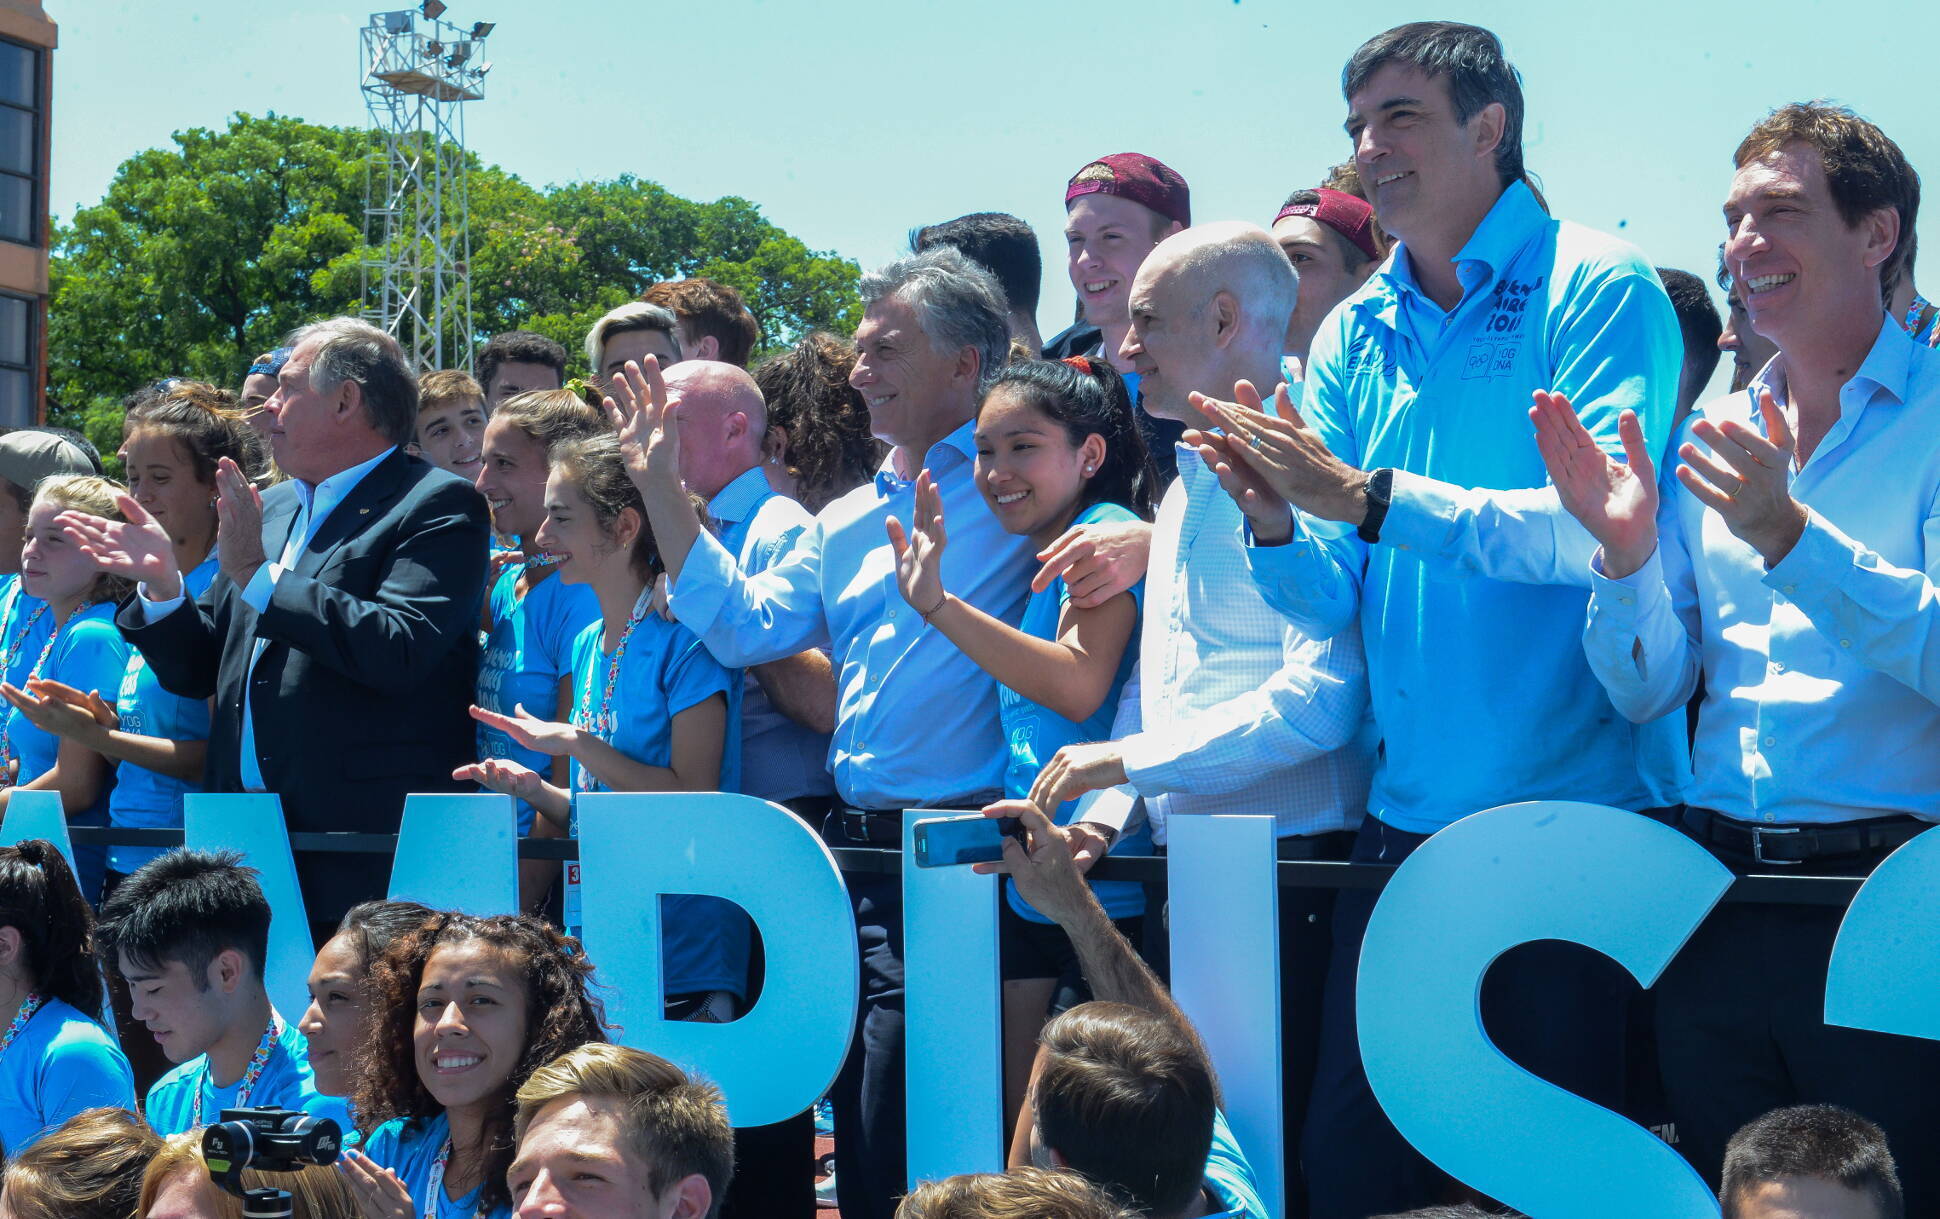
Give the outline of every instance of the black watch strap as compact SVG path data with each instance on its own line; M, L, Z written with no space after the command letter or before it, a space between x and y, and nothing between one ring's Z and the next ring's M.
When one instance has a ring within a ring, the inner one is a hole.
M1366 511L1363 521L1357 528L1357 536L1366 543L1373 544L1379 542L1380 532L1391 503L1392 496L1393 468L1379 468L1372 472L1364 490Z

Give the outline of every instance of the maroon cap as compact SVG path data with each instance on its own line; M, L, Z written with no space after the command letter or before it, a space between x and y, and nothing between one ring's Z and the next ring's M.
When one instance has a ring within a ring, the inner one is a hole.
M1378 257L1373 235L1373 210L1367 202L1357 196L1322 186L1317 192L1320 197L1318 203L1290 204L1282 208L1274 221L1291 216L1309 217L1335 231L1363 252L1367 258L1374 259Z
M1188 185L1181 175L1157 159L1139 153L1119 153L1103 157L1084 166L1069 180L1065 200L1067 205L1080 196L1097 193L1120 197L1139 204L1159 215L1187 227L1191 226Z

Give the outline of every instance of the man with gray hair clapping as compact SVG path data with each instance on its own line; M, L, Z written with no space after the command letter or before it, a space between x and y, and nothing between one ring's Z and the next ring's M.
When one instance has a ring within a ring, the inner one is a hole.
M866 312L855 336L858 360L850 380L867 401L873 433L893 450L874 480L825 507L782 562L756 574L745 573L733 554L705 531L680 480L682 435L656 361L627 365L609 401L667 571L673 610L724 665L760 665L819 645L831 647L840 689L830 765L839 797L823 833L834 846L899 846L902 809L927 806L978 807L1001 793L1006 756L994 681L900 598L885 524L890 517L911 520L916 477L927 469L951 520L952 586L958 598L1014 626L1020 620L1033 564L1030 543L1003 530L975 486L973 428L980 388L1004 365L1009 341L1003 295L989 274L949 247L892 262L861 280ZM896 877L850 881L861 941L864 991L859 1041L834 1090L841 1210L850 1219L888 1219L904 1186L903 977L900 885Z
M451 771L471 759L474 735L467 713L478 665L477 629L489 537L485 503L467 483L403 451L415 424L418 385L395 339L365 322L342 316L303 327L267 404L273 457L290 480L259 493L227 458L217 467L220 573L201 599L188 599L167 529L128 495L119 498L126 524L70 512L60 518L70 537L105 570L140 582L117 621L169 691L188 698L214 698L205 790L279 794L291 831L397 832L406 793L453 789ZM298 870L311 920L331 928L351 904L382 895L389 864L379 855L299 858Z

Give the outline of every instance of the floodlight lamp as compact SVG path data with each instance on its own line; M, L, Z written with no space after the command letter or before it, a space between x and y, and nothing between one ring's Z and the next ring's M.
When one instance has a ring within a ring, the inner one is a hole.
M456 68L471 56L472 49L472 43L468 41L455 43L451 48L452 53L446 61L447 65Z
M490 34L495 27L495 23L481 21L474 24L470 33L470 37L475 40L482 40Z
M412 28L413 14L408 10L397 10L373 15L373 25L378 24L381 17L381 26L387 34L400 34L408 32Z
M435 40L426 43L426 54L431 57L436 57L442 55L445 50L444 43Z
M446 11L447 5L440 0L422 0L420 9L424 17L429 20L436 20Z
M490 72L493 66L491 62L487 61L482 63L476 68L471 70L473 75L478 79L482 80L486 74Z

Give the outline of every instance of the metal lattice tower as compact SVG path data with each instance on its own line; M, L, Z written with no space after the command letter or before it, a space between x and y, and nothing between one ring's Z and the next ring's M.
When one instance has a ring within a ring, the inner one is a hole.
M483 79L491 67L482 54L493 23L477 22L467 32L440 17L446 6L438 0L424 0L418 9L374 13L360 33L361 83L370 123L383 143L367 163L365 238L370 254L362 264L362 292L367 318L396 337L418 370L471 367L474 336L471 313L469 216L463 104L483 98Z

